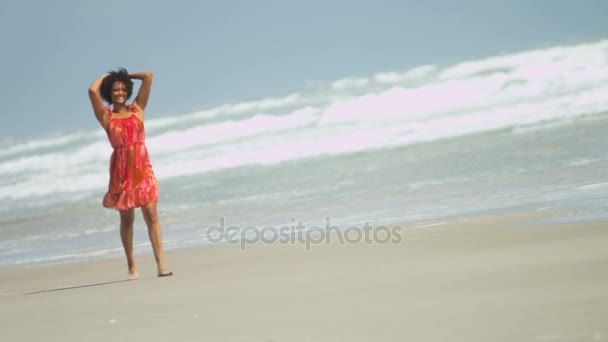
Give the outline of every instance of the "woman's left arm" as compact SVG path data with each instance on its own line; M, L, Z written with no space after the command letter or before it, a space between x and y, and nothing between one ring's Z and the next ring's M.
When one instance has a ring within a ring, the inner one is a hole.
M129 74L130 78L135 79L141 80L142 82L137 95L134 101L135 105L144 111L148 101L150 95L153 77L153 73L145 71L147 72L138 72Z

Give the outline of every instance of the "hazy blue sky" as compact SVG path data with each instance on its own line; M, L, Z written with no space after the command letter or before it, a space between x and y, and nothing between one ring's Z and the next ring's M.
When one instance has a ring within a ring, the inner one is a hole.
M311 0L302 1L276 0L207 1L113 0L96 1L78 0L3 0L0 4L0 35L1 111L0 138L10 136L20 140L59 131L95 128L97 124L90 108L86 91L92 81L107 70L123 66L131 71L150 70L155 73L153 93L147 114L151 117L189 112L222 104L282 95L316 84L352 76L368 76L377 72L403 69L427 63L446 63L535 47L602 37L608 33L608 1L523 0L403 1Z

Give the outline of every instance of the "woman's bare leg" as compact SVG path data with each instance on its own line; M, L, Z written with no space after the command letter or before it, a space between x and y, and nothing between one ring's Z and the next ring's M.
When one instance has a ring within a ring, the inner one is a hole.
M125 210L120 210L120 233L121 239L126 256L127 257L129 280L137 279L138 275L137 274L133 252L133 231L134 213L134 209L129 209Z
M153 250L155 259L157 264L158 276L167 276L172 275L172 272L168 271L164 263L163 252L162 230L158 219L156 203L145 203L141 208L143 216L148 228L148 234Z

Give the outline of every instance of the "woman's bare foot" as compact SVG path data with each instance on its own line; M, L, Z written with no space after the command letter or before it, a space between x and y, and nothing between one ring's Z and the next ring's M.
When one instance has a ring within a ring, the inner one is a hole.
M158 277L163 277L172 276L173 274L173 272L166 270L159 270L158 273Z
M128 274L128 280L136 280L138 279L138 275L136 270L132 269L134 270L130 270Z

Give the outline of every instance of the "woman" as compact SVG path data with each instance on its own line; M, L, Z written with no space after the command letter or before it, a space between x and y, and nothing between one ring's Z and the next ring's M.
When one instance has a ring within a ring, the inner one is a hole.
M167 270L164 263L162 244L162 233L157 214L158 187L145 144L144 112L150 94L153 76L150 72L129 73L122 67L117 71L111 71L95 80L88 89L89 96L96 118L107 133L108 138L114 150L110 162L110 178L108 190L103 200L103 206L118 210L120 214L120 235L127 259L129 280L138 279L133 252L133 234L134 208L140 207L147 227L156 262L159 277L170 276L174 274ZM132 78L143 81L133 104L126 104L132 93L133 83ZM103 100L112 106L104 107Z

